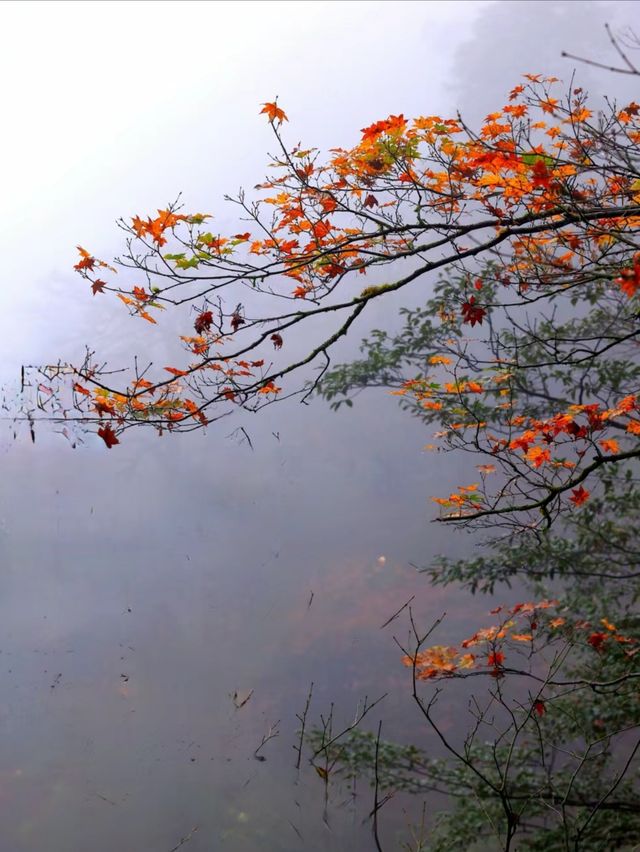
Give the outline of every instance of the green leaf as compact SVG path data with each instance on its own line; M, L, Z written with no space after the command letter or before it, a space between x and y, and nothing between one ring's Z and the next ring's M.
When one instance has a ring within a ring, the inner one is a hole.
M181 259L177 260L175 264L178 268L182 269L197 268L199 264L199 259L195 256L190 257L192 258L187 259L183 256Z
M555 165L555 159L547 155L532 152L530 153L521 155L522 162L530 166L534 166L538 161L542 161L546 166L550 167Z

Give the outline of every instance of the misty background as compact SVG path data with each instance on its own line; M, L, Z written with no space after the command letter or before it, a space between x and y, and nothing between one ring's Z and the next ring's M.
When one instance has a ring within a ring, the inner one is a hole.
M361 395L353 410L336 414L318 398L309 407L286 401L257 415L224 420L201 433L170 438L135 429L111 452L92 435L76 451L55 431L39 426L34 444L5 420L0 426L0 735L0 837L11 852L113 852L167 852L194 828L188 851L369 849L370 829L352 807L334 807L323 821L323 784L314 772L295 773L295 730L312 680L315 718L334 701L340 719L352 718L358 700L390 691L384 705L385 736L409 742L431 742L414 714L397 648L381 625L411 594L423 623L449 612L437 639L445 644L487 613L490 601L428 586L410 563L425 564L437 553L468 554L472 539L435 523L430 497L471 478L463 460L422 451L432 435L382 391ZM112 297L94 297L73 269L77 243L108 260L123 247L115 219L152 213L182 194L187 211L211 212L221 233L238 230L235 210L220 199L263 179L273 138L260 106L276 96L289 117L284 138L323 149L356 144L360 128L391 114L463 116L471 126L502 105L524 72L553 75L626 103L634 97L634 81L561 58L561 50L615 64L603 23L617 31L634 24L638 5L630 2L393 2L288 3L5 3L0 6L4 131L0 139L3 170L0 297L1 383L16 388L21 364L75 360L89 343L105 356L129 346L140 325ZM428 299L431 282L424 280L408 293L374 303L334 357L346 361L370 327L397 327L396 307ZM163 322L143 332L151 356L164 357ZM407 818L399 805L387 818L389 840L403 837ZM252 753L276 719L280 732L256 762ZM230 697L236 690L253 697L238 711ZM463 717L444 698L442 711L454 723Z

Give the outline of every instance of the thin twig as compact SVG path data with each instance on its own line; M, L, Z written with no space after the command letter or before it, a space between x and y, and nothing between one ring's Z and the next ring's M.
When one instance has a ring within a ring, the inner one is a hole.
M299 770L300 768L302 751L306 724L306 720L311 700L314 683L311 682L309 691L307 697L305 707L302 715L296 714L296 717L301 721L301 727L299 741L298 745L294 747L298 754L296 765L296 769Z
M391 623L406 607L410 605L415 598L415 594L414 594L386 621L381 625L379 629L383 629Z
M179 841L177 845L172 848L169 852L176 852L184 845L191 840L193 836L198 830L200 826L195 826L190 832Z
M369 697L365 696L362 712L356 711L356 716L353 722L345 728L338 734L332 737L318 749L314 753L313 758L317 757L321 752L326 751L338 740L350 731L357 727L364 717L378 704L388 696L388 691L371 703L367 704L368 698Z
M379 720L375 749L375 754L374 771L375 775L374 798L374 806L372 814L373 818L373 833L376 846L378 852L383 852L382 846L379 838L378 813L380 806L378 797L379 787L379 780L378 765L380 740L382 725L382 720Z
M267 733L263 736L260 744L254 752L254 757L261 761L267 760L261 755L259 753L269 740L279 736L279 732L278 727L280 720L277 720L276 722L269 726Z

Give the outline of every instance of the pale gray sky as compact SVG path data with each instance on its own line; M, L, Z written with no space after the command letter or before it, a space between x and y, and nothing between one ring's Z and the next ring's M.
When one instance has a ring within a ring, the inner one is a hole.
M183 192L186 209L214 212L221 227L234 210L222 203L222 196L262 180L272 137L259 105L277 94L291 119L285 131L288 140L325 148L355 143L359 127L392 113L418 114L453 113L459 105L472 116L494 108L523 71L572 71L559 56L561 47L579 52L589 34L589 51L608 46L600 30L604 18L627 23L635 3L497 2L154 2L47 2L5 2L0 5L0 71L3 81L4 131L0 137L0 161L3 165L0 310L0 333L5 352L3 380L25 361L72 357L71 341L78 347L96 338L96 328L115 335L127 334L125 312L111 300L93 300L72 270L77 242L103 257L117 252L122 243L114 222L118 217L153 212ZM109 323L115 315L121 321L115 333Z
M278 95L290 116L289 136L322 146L354 143L358 128L391 112L436 112L447 106L446 86L457 41L469 36L475 18L486 3L452 2L413 3L309 2L108 2L7 2L0 4L0 74L3 80L4 131L0 138L0 161L3 165L0 312L0 333L12 364L43 355L43 334L54 344L68 335L55 335L53 325L68 328L69 317L91 324L94 308L72 270L76 242L87 245L101 257L120 248L119 234L113 224L116 217L151 212L183 192L187 209L206 209L220 215L222 194L262 179L272 138L266 120L258 115L261 103Z

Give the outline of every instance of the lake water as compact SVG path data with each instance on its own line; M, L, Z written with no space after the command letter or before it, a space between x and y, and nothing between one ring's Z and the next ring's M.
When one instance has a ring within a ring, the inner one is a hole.
M451 532L429 522L428 489L443 486L438 461L421 452L424 428L396 410L392 397L377 395L346 415L330 413L326 405L272 407L253 436L253 450L221 423L209 434L170 439L130 434L111 454L98 445L72 451L62 439L14 443L3 457L0 651L3 691L0 720L4 742L0 791L4 805L3 834L11 850L71 850L89 836L93 850L168 850L197 825L188 849L284 849L366 848L370 832L362 807L331 805L328 826L323 819L324 784L304 757L296 772L297 713L302 713L311 681L315 683L308 721L315 724L334 702L337 720L350 721L360 700L390 693L370 717L384 720L386 736L421 742L426 737L411 701L409 680L392 637L407 638L407 621L401 616L384 630L379 627L413 594L416 614L424 624L448 610L453 612L440 634L453 642L473 613L482 619L489 607L487 600L462 599L457 590L432 590L408 563L423 563L447 545ZM278 734L254 757L263 736L278 721Z
M298 720L314 682L307 724L317 724L333 703L335 719L348 725L361 701L388 695L365 720L370 731L383 719L383 737L439 751L411 700L409 673L392 638L407 639L406 611L384 629L380 628L410 597L417 621L425 626L447 611L437 642L454 643L488 621L493 600L472 598L455 588L433 589L411 564L425 565L438 553L468 555L474 541L435 522L431 498L472 479L463 461L423 451L430 431L399 410L393 397L378 391L362 396L353 411L335 414L318 398L309 407L286 401L255 416L224 420L201 434L177 437L131 432L110 452L94 437L74 451L62 436L38 426L35 445L23 431L14 441L9 423L1 439L0 526L0 845L1 852L258 852L371 849L372 792L361 784L357 797L331 784L326 804L324 783L304 755L297 770ZM434 31L439 45L451 40L451 83L468 115L490 111L525 70L557 73L560 48L579 50L587 16L575 13L578 3L513 3L477 4L471 36L454 14ZM1 379L14 382L22 363L52 358L88 341L130 346L126 324L112 326L113 309L101 315L84 288L71 294L68 259L47 261L47 251L62 239L43 231L31 298L1 315L8 350ZM398 795L380 814L386 849L399 849L409 838L408 823L419 819L421 803ZM467 717L461 696L444 694L438 707L443 728L464 731ZM5 251L7 287L30 281L31 269L13 249ZM417 53L411 98L418 99L426 72ZM588 5L623 18L627 4ZM98 198L91 228L107 228ZM395 311L384 307L368 324L382 325ZM342 357L356 353L357 331ZM426 18L431 4L410 4ZM502 590L499 602L514 603L514 594ZM517 35L538 28L545 39ZM370 118L380 118L373 91Z

